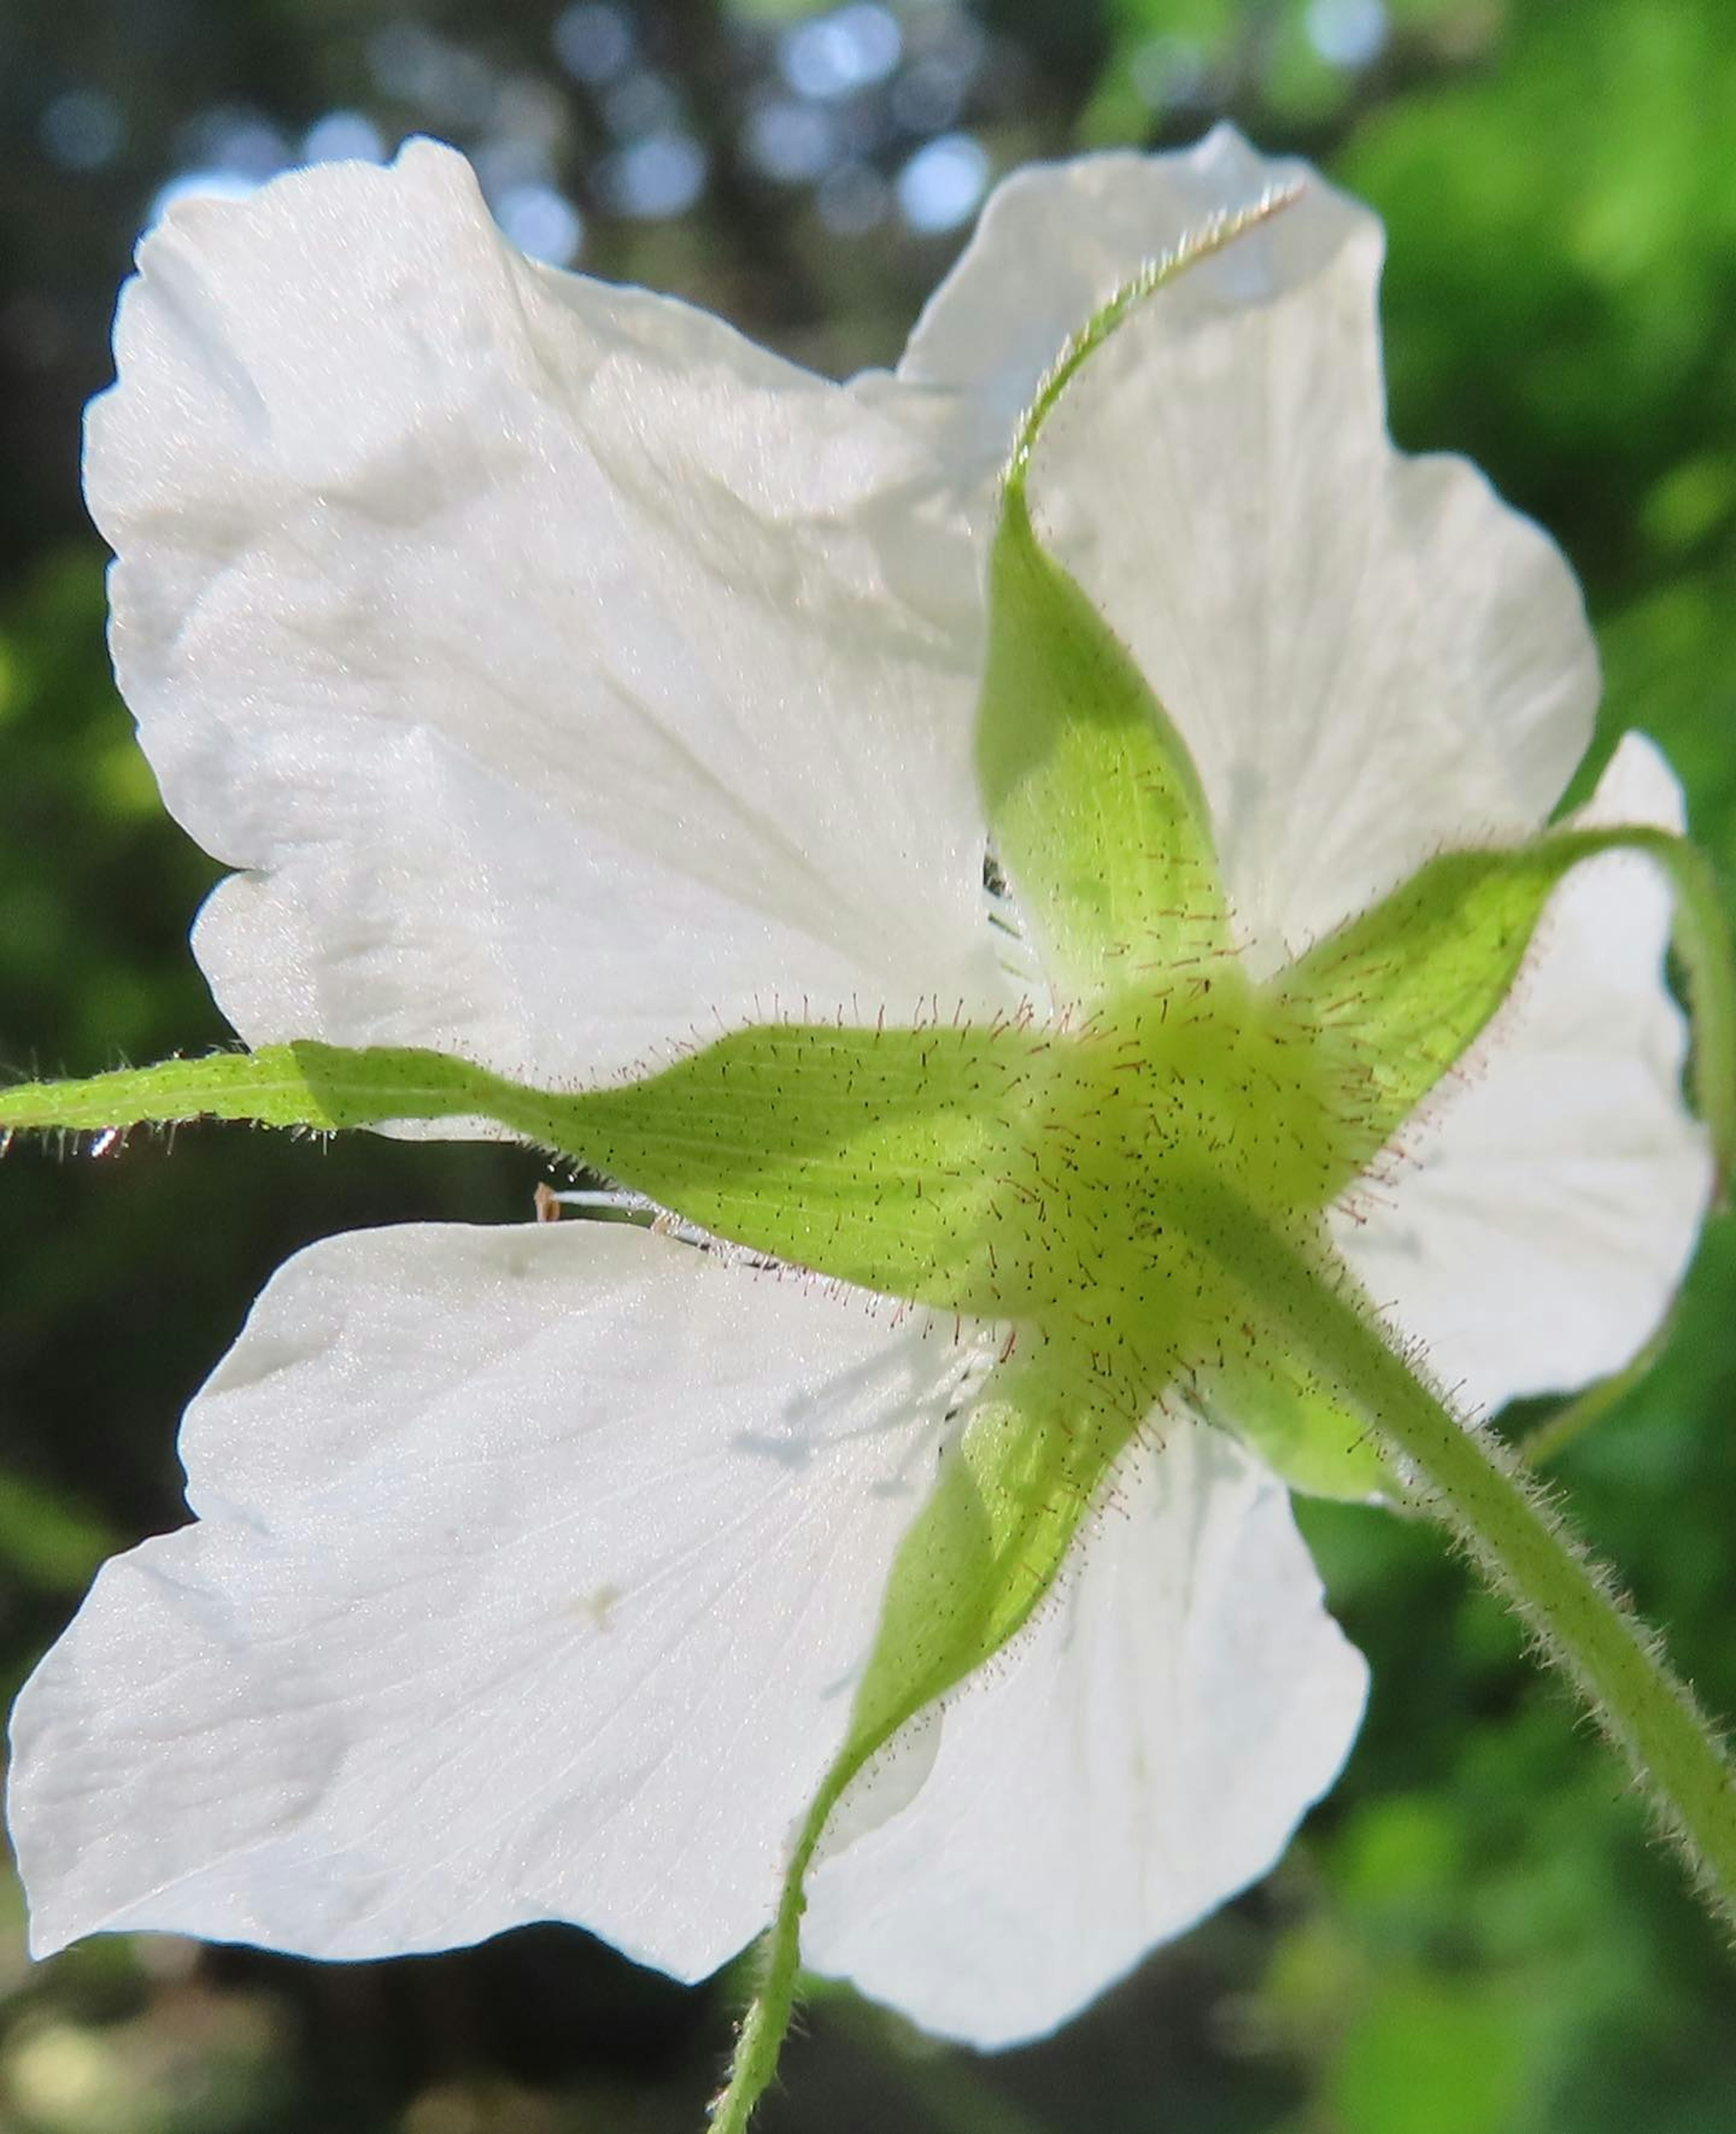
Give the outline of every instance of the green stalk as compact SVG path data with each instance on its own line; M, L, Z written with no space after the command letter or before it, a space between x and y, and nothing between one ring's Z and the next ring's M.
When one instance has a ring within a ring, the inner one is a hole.
M1359 1302L1339 1290L1235 1196L1213 1184L1202 1184L1189 1209L1189 1226L1198 1243L1218 1260L1364 1419L1382 1450L1415 1480L1416 1494L1528 1626L1538 1651L1568 1676L1612 1745L1625 1756L1660 1825L1682 1852L1700 1895L1727 1926L1736 1925L1736 1770L1717 1731L1666 1662L1658 1638L1642 1623L1513 1453L1490 1431L1467 1428L1383 1340Z
M711 2134L745 2134L760 2098L775 2076L782 2048L792 2017L800 1963L799 1928L806 1907L805 1881L821 1833L852 1774L836 1767L812 1803L792 1852L778 1910L760 1947L760 1981L740 2025L726 2086L711 2106Z

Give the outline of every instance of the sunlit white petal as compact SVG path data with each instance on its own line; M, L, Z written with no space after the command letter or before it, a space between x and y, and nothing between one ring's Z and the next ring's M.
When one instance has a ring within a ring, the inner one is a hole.
M1183 1422L1160 1450L1138 1446L1120 1470L1111 1499L1085 1529L1058 1590L1016 1642L919 1726L939 1730L932 1767L909 1806L827 1860L813 1876L803 1948L814 1967L844 1976L929 2028L986 2047L1008 2045L1054 2028L1140 1958L1271 1866L1304 1812L1336 1776L1362 1716L1367 1670L1329 1615L1281 1485L1222 1436Z
M634 1955L690 1978L711 1969L764 1924L777 1896L787 1835L841 1741L894 1548L932 1470L933 1447L962 1363L951 1326L894 1329L860 1296L830 1296L625 1225L577 1223L524 1229L402 1228L331 1239L292 1260L268 1286L238 1345L187 1414L182 1443L198 1523L112 1562L17 1707L11 1813L39 1951L99 1928L157 1928L341 1958L448 1947L540 1917L579 1920Z
M240 204L186 203L147 241L116 331L119 386L91 412L86 479L94 514L118 552L113 639L119 676L171 809L214 854L255 874L220 892L198 941L220 1002L247 1037L422 1043L466 1052L511 1073L552 1082L641 1065L648 1042L812 1001L864 1016L999 993L979 915L982 833L970 760L978 606L972 552L934 503L932 460L895 408L792 369L689 307L533 267L494 229L463 159L417 142L389 171L337 164L291 176Z
M1623 854L1579 867L1554 898L1516 993L1476 1046L1399 1138L1399 1161L1334 1224L1340 1248L1396 1328L1422 1344L1434 1372L1475 1409L1490 1410L1516 1396L1574 1388L1623 1366L1656 1328L1681 1281L1712 1185L1707 1137L1681 1099L1685 1029L1661 978L1670 925L1670 892L1649 862ZM1629 736L1613 756L1585 819L1682 827L1681 794L1660 756L1642 737Z
M1218 210L1256 201L1275 184L1304 181L1298 203L1159 292L1083 370L1040 442L1032 489L1043 532L1131 649L1197 759L1242 934L1263 968L1391 887L1442 843L1532 828L1553 804L1589 741L1598 671L1576 586L1553 545L1458 459L1399 456L1386 434L1376 302L1382 237L1377 220L1295 163L1264 162L1226 128L1184 156L1107 156L1021 173L995 195L962 262L924 314L900 374L969 396L949 440L959 460L990 458L1065 334L1138 266Z

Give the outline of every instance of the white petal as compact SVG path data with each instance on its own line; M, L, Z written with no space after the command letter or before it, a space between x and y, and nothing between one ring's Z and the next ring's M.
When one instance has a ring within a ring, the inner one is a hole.
M171 809L219 858L265 874L220 891L198 942L220 1002L246 1036L429 1043L546 1081L638 1065L647 1042L791 1006L908 1009L920 993L970 998L995 976L981 908L981 832L970 751L978 602L971 546L930 498L932 457L889 397L840 389L779 363L688 307L532 267L494 229L463 160L423 142L386 171L340 164L288 176L244 202L183 205L146 242L117 327L118 388L91 410L86 475L93 511L121 558L113 586L116 665Z
M765 1924L776 1899L788 1832L840 1744L893 1551L931 1471L934 1436L964 1364L952 1329L890 1330L858 1296L832 1297L625 1226L576 1223L525 1229L398 1229L332 1239L293 1259L264 1292L238 1345L189 1411L181 1441L198 1523L113 1562L17 1706L11 1813L40 1952L95 1929L156 1928L345 1958L452 1946L533 1919L568 1918L681 1977L704 1975Z
M1713 1175L1705 1133L1683 1103L1684 1021L1661 981L1671 907L1666 886L1650 862L1621 854L1579 867L1552 900L1513 998L1446 1084L1401 1133L1391 1178L1333 1223L1340 1248L1396 1326L1425 1345L1435 1373L1474 1411L1492 1411L1514 1397L1579 1388L1624 1365L1657 1326L1684 1274L1707 1205ZM1617 751L1583 820L1682 826L1681 790L1651 743L1630 735Z
M1185 156L1111 156L1025 172L996 192L971 247L922 320L901 374L911 383L964 390L974 404L953 438L959 456L992 457L1059 340L1143 260L1169 248L1214 209L1253 202L1275 182L1305 177L1300 202L1159 292L1084 369L1039 444L1032 490L1044 535L1128 644L1198 761L1244 936L1268 965L1391 886L1441 842L1534 826L1554 803L1588 741L1597 690L1596 659L1574 582L1552 544L1458 459L1399 456L1386 432L1375 297L1382 245L1379 223L1295 163L1266 163L1226 127Z
M1067 2019L1140 1958L1271 1867L1301 1815L1337 1774L1360 1722L1366 1667L1323 1609L1319 1583L1277 1481L1225 1438L1184 1423L1160 1452L1141 1446L1125 1465L1065 1584L1018 1641L943 1707L933 1767L910 1806L819 1866L813 1876L803 1944L808 1962L906 2011L926 2028L991 2048L1042 2034Z

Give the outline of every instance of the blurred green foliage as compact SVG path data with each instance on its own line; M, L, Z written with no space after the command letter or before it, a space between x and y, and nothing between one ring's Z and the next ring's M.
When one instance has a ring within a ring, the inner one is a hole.
M851 143L798 181L755 162L755 112L789 95L789 38L815 12L798 0L628 9L633 65L705 148L706 184L680 215L627 212L615 160L639 136L618 89L560 67L556 0L12 0L0 14L0 1068L81 1070L217 1041L224 1034L185 950L186 922L216 871L163 818L106 673L99 556L77 514L76 410L103 379L112 292L152 194L200 157L215 111L292 137L330 109L361 109L387 137L417 124L489 151L502 122L453 100L461 80L540 96L542 171L585 215L584 266L682 291L829 369L890 356L959 235L899 221L900 177L926 139L966 133L996 167L1087 144L1185 140L1227 112L1271 148L1299 147L1382 210L1391 232L1386 311L1393 426L1406 446L1464 449L1560 537L1583 575L1608 665L1604 733L1646 727L1682 773L1699 834L1727 871L1736 862L1736 16L1727 0L991 0L968 17L942 0L897 0L903 58L847 98ZM765 2130L906 2128L961 2134L1714 2134L1736 2127L1736 1977L1608 1761L1430 1533L1377 1514L1313 1505L1303 1515L1347 1628L1374 1663L1375 1699L1352 1768L1272 1880L1150 1964L1052 2044L991 2061L940 2050L837 1992L821 1995ZM93 1945L27 1969L13 1891L0 1919L0 2134L267 2134L311 2127L417 2134L692 2130L727 2034L727 1991L685 1994L567 1931L542 1929L453 1957L332 1971L171 1943ZM99 1161L17 1149L0 1171L0 1656L13 1684L70 1611L102 1553L180 1517L171 1423L273 1264L306 1238L371 1220L523 1215L536 1171L510 1150L311 1146L192 1134L171 1151L147 1137ZM1736 1238L1727 1219L1709 1231L1663 1361L1560 1463L1580 1523L1616 1562L1713 1710L1736 1712ZM405 27L436 37L450 78L382 71L379 36ZM51 110L113 116L108 154L69 165Z

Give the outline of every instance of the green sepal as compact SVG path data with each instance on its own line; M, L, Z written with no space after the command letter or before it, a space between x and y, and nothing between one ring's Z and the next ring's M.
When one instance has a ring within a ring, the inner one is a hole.
M1396 1494L1395 1480L1364 1420L1331 1390L1296 1364L1282 1330L1273 1330L1261 1367L1226 1374L1221 1392L1206 1406L1211 1419L1242 1441L1295 1492L1307 1495L1362 1504Z
M1048 973L1058 988L1088 1002L1152 981L1155 974L1208 966L1232 949L1227 912L1204 798L1186 746L1126 650L1074 581L1036 542L1021 485L1009 481L992 552L989 582L989 645L977 727L977 770L991 833Z
M992 842L1039 941L1045 971L1058 987L1088 1002L1150 983L1154 972L1180 973L1230 952L1232 943L1208 813L1187 746L1121 642L1068 572L1043 550L1032 524L1026 489L1040 434L1078 372L1137 309L1187 269L1269 219L1298 197L1294 186L1208 220L1122 285L1068 339L1020 424L1005 476L989 574L987 655L977 723L977 771Z
M1085 1336L1030 1330L1020 1337L1029 1350L997 1365L977 1396L956 1443L946 1448L929 1494L900 1546L890 1574L875 1646L857 1692L841 1766L857 1770L903 1724L963 1679L1018 1631L1049 1589L1078 1530L1144 1414L1122 1405L1123 1389L1105 1375Z
M1575 866L1612 852L1637 852L1661 867L1676 894L1673 943L1688 985L1694 1028L1692 1084L1696 1105L1710 1132L1720 1179L1728 1180L1736 1146L1736 992L1728 923L1707 863L1684 839L1659 829L1640 826L1551 830L1517 847L1446 853L1426 863L1386 898L1327 936L1283 973L1277 985L1285 1004L1318 1028L1322 1047L1336 1048L1346 1102L1338 1144L1343 1187L1367 1166L1468 1050L1508 998L1550 896Z
M1047 1042L1015 1025L883 1030L765 1024L733 1034L642 1080L575 1094L532 1089L450 1055L410 1048L346 1049L308 1041L0 1091L0 1131L51 1129L94 1132L215 1118L326 1132L412 1121L485 1119L557 1156L603 1172L697 1224L746 1248L877 1291L958 1311L1001 1308L985 1210L996 1184L1016 1166L1010 1150L1030 1134L1025 1121L1041 1092Z
M841 1280L948 1311L993 1313L998 1285L986 1253L991 1202L1031 1129L1028 1123L1044 1085L1046 1045L1019 1027L975 1026L882 1030L779 1024L756 1026L725 1038L650 1079L567 1100L566 1150L721 1236Z
M827 1824L854 1783L900 1731L1014 1637L1053 1585L1073 1541L1137 1426L1119 1412L1114 1386L1102 1378L1087 1343L1061 1337L1001 1360L977 1392L957 1441L943 1448L940 1472L895 1558L874 1645L853 1702L849 1733L794 1836L776 1916L766 1941L763 1979L742 2025L731 2082L716 2107L712 2126L740 2134L774 2066L794 2001L807 1878Z

